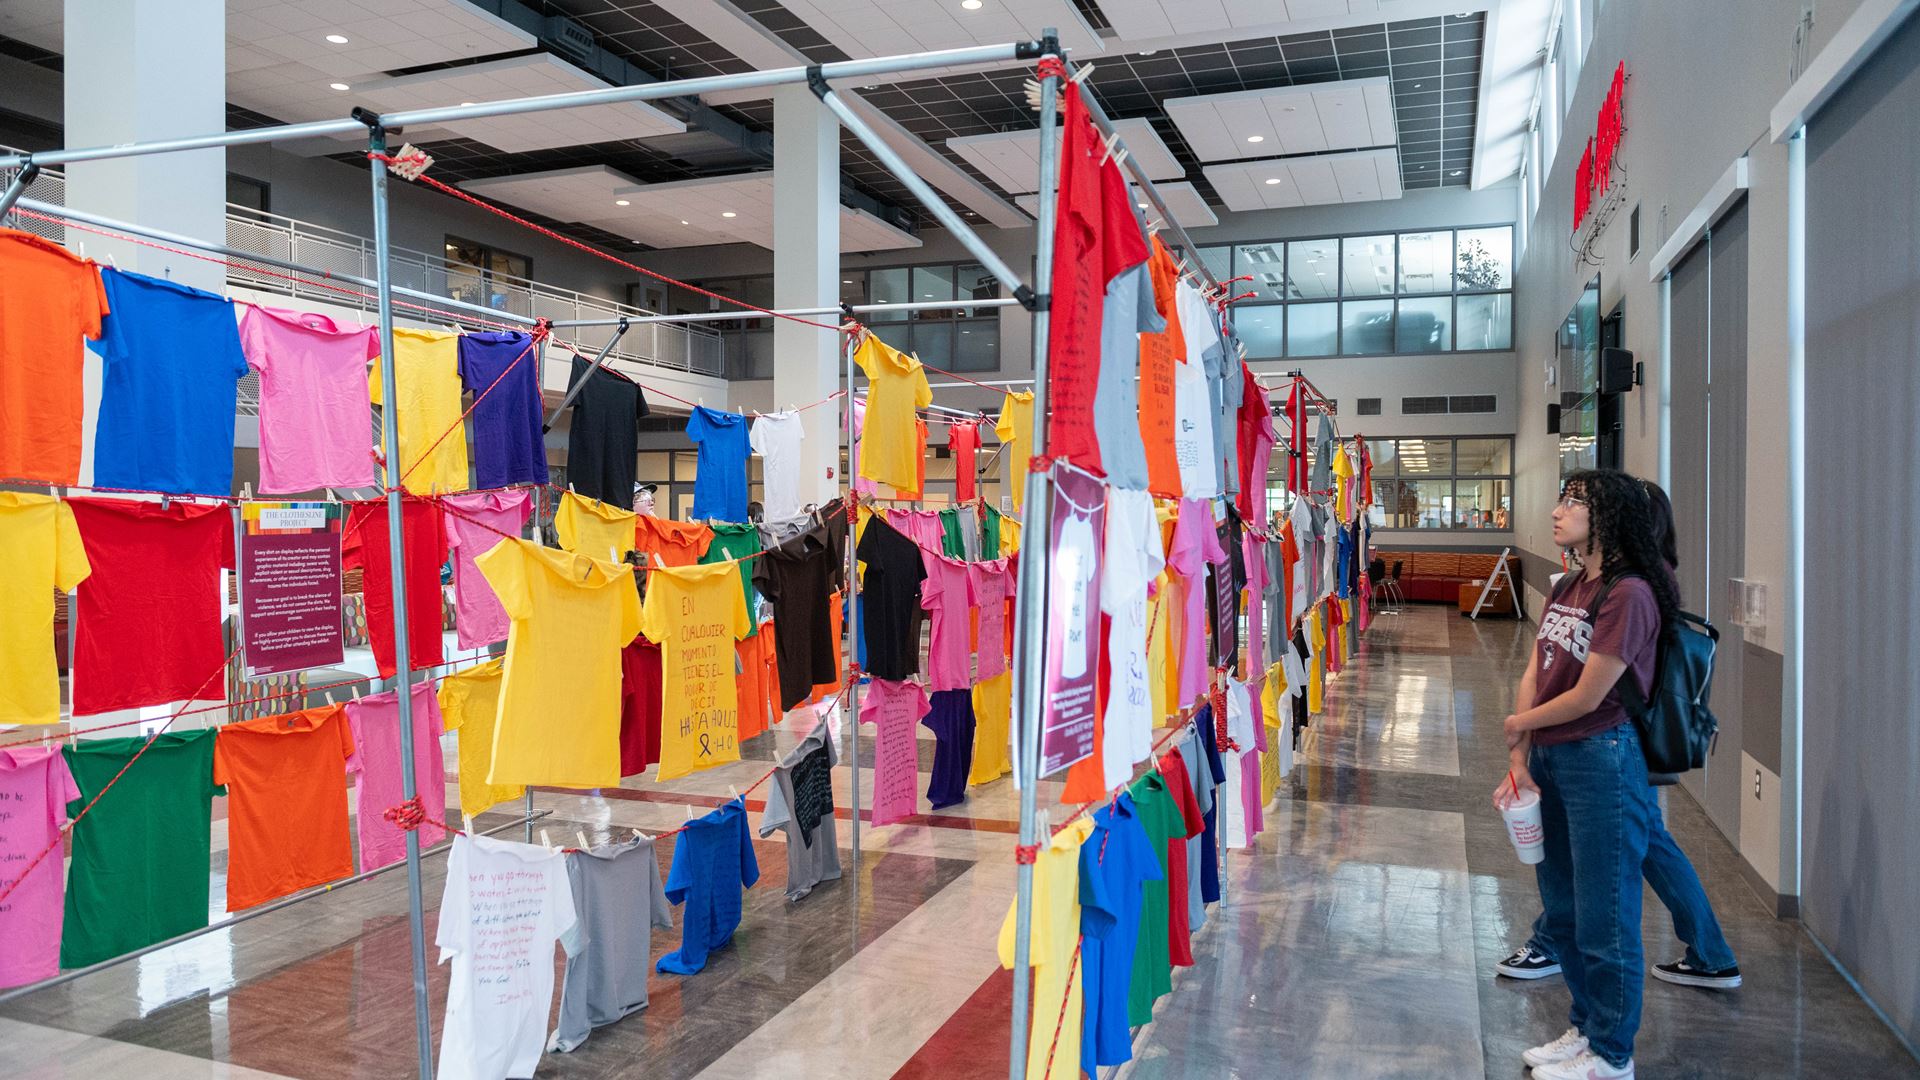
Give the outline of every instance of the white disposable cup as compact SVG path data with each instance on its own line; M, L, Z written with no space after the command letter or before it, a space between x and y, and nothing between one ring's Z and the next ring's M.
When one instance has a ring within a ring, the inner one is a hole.
M1541 863L1544 858L1544 838L1539 795L1533 790L1522 790L1501 808L1509 837L1521 862L1529 865Z

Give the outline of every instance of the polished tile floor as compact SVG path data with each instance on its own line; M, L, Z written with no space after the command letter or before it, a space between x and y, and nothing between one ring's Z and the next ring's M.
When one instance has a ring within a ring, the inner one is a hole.
M1228 855L1225 898L1195 942L1196 959L1136 1038L1137 1060L1102 1077L1523 1077L1518 1050L1563 1028L1566 994L1558 979L1525 984L1492 978L1491 964L1522 939L1538 905L1530 873L1515 860L1486 798L1505 767L1499 728L1529 643L1524 626L1463 620L1444 607L1416 607L1378 619L1360 658L1340 676L1253 848ZM734 943L694 977L655 976L648 1010L599 1030L575 1053L546 1055L539 1077L684 1077L987 1078L1005 1075L1011 978L996 965L994 939L1012 896L1015 796L1006 780L974 789L966 803L881 829L862 828L860 860L852 861L848 768L834 774L846 877L791 905L782 894L786 857L779 837L755 842L762 873ZM0 1007L0 1075L34 1078L407 1077L415 1067L404 875L394 872ZM1668 806L1669 825L1697 863L1748 978L1744 989L1720 994L1649 983L1638 1061L1643 1077L1920 1076L1916 1064L1793 923L1774 920L1742 881L1732 849L1683 793ZM776 731L749 742L743 762L663 785L639 776L615 792L536 794L554 842L667 829L751 783L819 719L797 711ZM1645 934L1651 957L1678 951L1650 893ZM444 861L426 861L427 923L431 935ZM213 905L223 904L224 832L216 829ZM437 1039L445 969L429 973ZM656 954L678 945L679 929L654 934ZM922 791L933 744L922 737ZM1058 785L1042 784L1043 803L1057 800Z

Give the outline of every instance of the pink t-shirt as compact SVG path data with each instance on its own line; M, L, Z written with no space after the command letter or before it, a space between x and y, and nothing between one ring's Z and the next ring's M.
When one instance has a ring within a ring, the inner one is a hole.
M1243 551L1247 580L1247 602L1246 606L1248 659L1247 670L1257 675L1266 668L1264 635L1265 631L1264 594L1269 578L1262 541L1249 532L1243 536Z
M917 812L918 749L917 732L919 723L930 709L925 689L917 682L874 678L868 683L860 710L860 721L875 725L875 758L873 782L871 824L878 826L901 820Z
M398 702L396 692L391 691L350 702L347 708L356 750L346 765L349 773L359 776L355 792L355 814L359 844L359 866L361 873L402 860L406 852L405 832L384 817L385 810L403 801ZM446 785L440 738L443 729L434 680L427 680L411 685L416 791L428 818L445 821ZM418 829L422 849L446 838L443 828L429 822Z
M507 639L511 622L492 588L475 564L475 559L503 540L502 533L519 536L532 507L529 490L470 493L443 497L442 504L453 567L457 646L462 649L478 649Z
M299 493L330 487L365 487L375 485L367 363L380 354L376 327L340 326L324 315L248 305L241 318L240 337L248 364L260 373L260 490L264 493Z
M939 553L943 548L945 534L939 511L914 511L889 509L885 511L889 522L904 535L911 539L923 549Z
M0 888L13 881L32 859L54 843L67 819L68 804L81 796L58 746L16 746L0 749L0 850ZM62 851L51 850L0 905L0 988L19 986L57 975L63 922L64 886Z
M976 679L983 681L1007 671L1006 626L1006 602L1014 597L1016 575L1011 570L1009 557L968 564L974 606L978 613Z
M973 595L968 563L922 548L926 576L922 588L922 607L931 613L931 641L928 658L931 687L934 691L967 689L971 687L970 630Z
M1207 563L1226 563L1227 556L1219 541L1209 502L1204 499L1182 499L1167 559L1167 566L1184 580L1182 591L1184 606L1181 640L1175 646L1180 652L1179 704L1183 707L1191 705L1208 688L1210 671L1207 659L1206 628L1209 624L1205 604L1204 569Z

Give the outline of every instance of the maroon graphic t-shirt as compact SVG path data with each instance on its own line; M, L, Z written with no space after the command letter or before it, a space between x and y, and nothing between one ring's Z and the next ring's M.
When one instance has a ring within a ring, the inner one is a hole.
M1537 675L1535 704L1547 702L1575 687L1592 652L1624 659L1644 695L1651 692L1660 623L1659 606L1647 581L1637 577L1617 579L1597 613L1590 610L1605 583L1600 579L1581 579L1559 589L1543 614L1536 640ZM1568 723L1533 731L1534 745L1549 746L1572 742L1612 728L1629 720L1617 686L1610 688L1597 709Z

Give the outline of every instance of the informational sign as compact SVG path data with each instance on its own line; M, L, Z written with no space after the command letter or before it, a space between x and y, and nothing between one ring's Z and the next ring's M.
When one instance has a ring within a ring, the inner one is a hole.
M1100 552L1105 530L1105 489L1100 479L1063 463L1055 468L1052 503L1046 615L1045 695L1041 736L1040 777L1047 777L1089 756L1093 752L1098 658Z
M247 503L243 505L239 551L241 624L244 664L247 678L342 663L344 655L341 545L344 508L332 503Z

